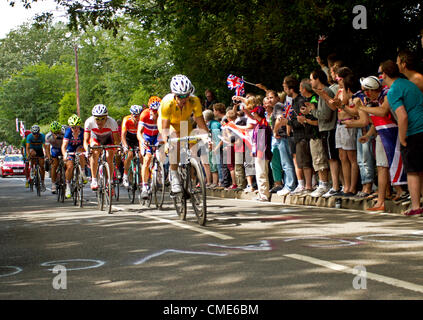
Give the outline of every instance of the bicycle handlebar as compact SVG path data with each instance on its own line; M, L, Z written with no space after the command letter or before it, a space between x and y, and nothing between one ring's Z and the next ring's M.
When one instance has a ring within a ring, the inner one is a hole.
M203 134L199 135L189 136L184 137L174 138L169 138L168 141L170 142L187 141L192 141L194 142L200 140L207 139L209 138L209 134Z

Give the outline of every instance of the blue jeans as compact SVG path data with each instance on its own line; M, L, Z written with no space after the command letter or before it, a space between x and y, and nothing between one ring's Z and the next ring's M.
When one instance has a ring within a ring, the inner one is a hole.
M292 191L296 188L296 183L297 185L296 178L295 169L291 152L287 138L283 138L277 139L272 136L272 149L273 151L276 147L279 151L281 162L281 166L283 171L284 177L284 187Z
M375 161L373 153L373 142L374 138L370 138L368 142L363 144L358 141L358 140L362 135L362 129L357 129L357 162L360 170L361 183L364 184L371 183L374 181L375 171Z

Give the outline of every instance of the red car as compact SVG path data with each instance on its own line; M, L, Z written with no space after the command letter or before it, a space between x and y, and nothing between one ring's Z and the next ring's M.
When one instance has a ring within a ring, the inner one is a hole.
M3 160L0 167L0 174L3 178L9 175L25 175L24 170L25 166L22 155L6 155Z

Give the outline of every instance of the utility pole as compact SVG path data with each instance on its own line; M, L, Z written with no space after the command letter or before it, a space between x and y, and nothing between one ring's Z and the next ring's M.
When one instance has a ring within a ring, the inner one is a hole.
M79 80L78 61L77 47L76 43L74 47L75 55L75 70L76 88L76 98L77 110L77 114L80 118L80 108L79 89Z

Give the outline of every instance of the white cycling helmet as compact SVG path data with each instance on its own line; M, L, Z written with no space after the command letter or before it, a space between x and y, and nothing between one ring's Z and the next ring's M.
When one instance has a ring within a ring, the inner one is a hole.
M178 95L184 95L194 93L195 88L194 87L189 79L184 75L179 74L172 77L170 84L171 92Z
M108 111L106 106L102 104L98 104L94 106L92 110L92 115L95 116L101 116L108 115Z
M365 77L360 78L360 81L361 85L364 89L371 90L378 90L381 86L381 84L379 80L376 76L371 76L364 78Z
M142 107L138 105L132 105L130 108L130 113L133 115L137 115L141 114L142 110Z
M40 127L37 125L33 125L31 128L31 133L34 134L39 134L40 132Z

